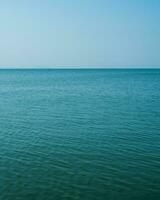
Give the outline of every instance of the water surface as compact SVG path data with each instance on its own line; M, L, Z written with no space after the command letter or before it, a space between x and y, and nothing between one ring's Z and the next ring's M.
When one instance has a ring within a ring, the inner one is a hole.
M160 199L160 70L64 70L49 70L0 70L0 199L5 200L60 200L62 199L73 200L156 200Z

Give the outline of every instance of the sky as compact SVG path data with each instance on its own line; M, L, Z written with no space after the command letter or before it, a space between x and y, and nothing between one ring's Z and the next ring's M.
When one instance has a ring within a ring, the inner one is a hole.
M160 0L2 0L0 3L0 67L57 67L88 67L106 67L111 68L126 67L155 68L160 67Z

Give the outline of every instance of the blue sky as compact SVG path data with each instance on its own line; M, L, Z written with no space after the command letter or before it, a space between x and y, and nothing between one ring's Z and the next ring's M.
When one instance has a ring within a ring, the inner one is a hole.
M0 2L0 66L3 67L160 67L160 0L42 0L6 0Z

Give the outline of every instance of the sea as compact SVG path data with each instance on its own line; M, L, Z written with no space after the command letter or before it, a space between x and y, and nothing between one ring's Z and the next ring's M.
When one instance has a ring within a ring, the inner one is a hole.
M160 69L0 69L0 200L160 200Z

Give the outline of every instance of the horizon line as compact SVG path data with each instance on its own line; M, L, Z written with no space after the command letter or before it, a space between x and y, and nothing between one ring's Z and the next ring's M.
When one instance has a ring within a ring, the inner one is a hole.
M46 67L44 66L40 67L42 66L29 67L31 66L26 67L20 66L0 66L0 70L8 69L12 70L13 69L29 69L27 70L32 69L49 69L53 70L51 69L55 70L54 69L58 70L59 68L59 70L68 69L107 69L105 70L110 69L160 69L160 66L154 67L139 67L141 66L135 67L89 67L85 66L81 67L63 67L65 66L57 67L52 67L46 66Z

